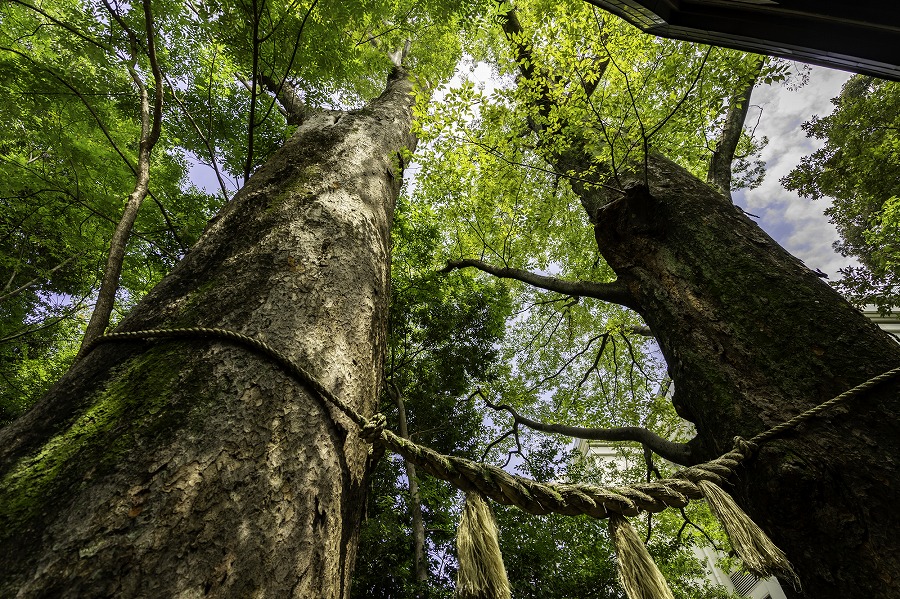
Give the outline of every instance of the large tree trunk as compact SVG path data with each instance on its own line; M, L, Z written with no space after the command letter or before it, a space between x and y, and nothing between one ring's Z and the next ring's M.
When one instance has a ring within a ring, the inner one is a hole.
M0 433L0 597L347 597L364 497L369 451L352 424L264 358L243 348L201 340L103 344L80 361L31 412ZM222 327L260 338L308 368L322 383L359 412L371 414L380 388L389 286L389 227L400 180L395 171L398 151L411 146L411 83L398 69L384 94L364 109L347 113L323 113L309 118L224 210L178 267L146 297L117 330L194 326Z
M627 189L626 196L592 210L599 250L637 300L637 308L657 337L675 385L674 405L684 417L696 424L697 436L691 444L695 460L709 459L729 449L736 434L748 438L883 372L900 365L900 346L852 307L814 273L780 247L718 192L661 156L649 158L648 189L641 174ZM763 446L760 455L739 472L736 496L754 518L786 552L803 582L802 594L785 589L789 596L823 599L856 597L883 598L900 596L900 514L895 503L900 494L900 385L894 380L825 413L779 439Z

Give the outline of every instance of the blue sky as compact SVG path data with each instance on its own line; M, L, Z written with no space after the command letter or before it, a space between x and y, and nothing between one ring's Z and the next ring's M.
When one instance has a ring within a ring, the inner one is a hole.
M747 212L760 216L757 221L764 230L790 252L802 260L812 269L820 269L835 279L839 268L847 266L852 261L834 252L832 245L839 237L823 213L830 203L827 199L812 201L785 190L779 180L799 164L802 157L818 149L821 144L806 137L800 125L815 115L824 116L832 111L833 106L830 100L838 95L843 84L849 77L849 73L820 67L812 67L808 84L794 92L781 85L765 85L754 90L747 122L751 127L762 114L755 134L768 136L770 142L761 154L766 163L766 176L762 185L754 190L740 190L734 194L734 201Z
M785 190L778 181L800 162L801 158L819 147L818 141L807 138L800 125L814 115L825 116L834 108L830 100L838 95L841 87L851 74L822 67L812 67L808 83L799 89L791 90L780 84L760 86L754 91L748 116L748 126L756 125L756 135L769 137L770 142L761 155L766 164L766 175L763 184L755 190L739 190L734 195L735 202L747 212L760 217L757 221L764 230L790 252L802 260L812 269L820 269L835 279L838 269L850 264L851 260L835 253L831 246L839 237L822 212L830 205L827 199L811 201ZM210 168L194 163L191 170L192 182L215 194L218 188ZM477 84L483 84L488 94L496 85L488 65L480 64L465 74ZM414 176L417 170L414 164L407 172L407 176ZM449 85L458 84L462 77L457 76ZM443 95L440 90L435 95L438 100Z
M754 90L746 126L755 128L755 135L769 137L769 143L760 156L766 163L766 174L763 184L755 190L740 190L734 194L734 201L746 211L760 217L757 221L763 229L787 250L802 260L812 269L820 269L834 279L839 269L850 264L851 260L836 253L831 246L838 238L835 228L829 222L823 211L831 204L827 199L812 201L785 190L779 180L799 164L802 157L811 153L821 146L818 140L808 139L800 126L814 115L825 116L833 110L831 99L838 95L843 84L851 75L846 72L795 63L791 71L796 73L809 68L809 82L798 89L789 89L784 84L762 85ZM498 83L492 75L489 65L479 64L466 73L465 67L447 86L458 85L463 74L490 93ZM436 100L442 96L440 89L435 95Z

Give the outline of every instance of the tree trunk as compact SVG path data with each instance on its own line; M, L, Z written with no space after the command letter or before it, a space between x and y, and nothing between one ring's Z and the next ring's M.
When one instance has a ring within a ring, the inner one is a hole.
M664 157L652 153L630 176L620 172L617 181L625 193L571 181L594 227L598 249L632 297L628 304L642 315L658 341L676 390L672 401L679 414L696 425L697 434L689 445L695 463L729 451L736 435L749 438L900 364L900 346L795 258L781 248L725 196ZM790 598L843 599L850 597L883 598L900 596L900 513L895 506L900 493L900 383L894 379L765 444L757 457L744 466L733 492L741 504L786 553L803 583L803 592L784 589ZM537 107L542 110L553 98L539 82L545 80L512 9L500 20L520 60L521 77L539 81ZM545 157L559 172L591 173L595 158L582 140L571 139L564 151L549 150Z
M261 356L228 344L201 340L102 344L79 362L32 411L0 433L0 597L347 597L363 505L369 452L352 424ZM361 413L372 414L380 387L389 290L389 227L400 184L396 153L415 144L411 133L411 82L398 68L381 97L359 111L312 115L227 206L184 260L133 311L117 330L196 326L228 328L264 340L306 367L320 382Z
M787 253L722 195L663 157L650 156L647 189L640 175L627 189L626 196L593 210L598 248L637 301L637 308L657 337L676 389L673 402L681 415L696 424L697 436L690 444L696 461L711 458L730 449L735 434L748 438L899 364L900 347L798 260ZM900 496L900 385L892 380L763 446L760 454L740 472L735 494L748 512L786 552L802 580L803 593L786 590L788 596L822 599L856 597L878 598L897 597L900 578L900 516L895 499Z

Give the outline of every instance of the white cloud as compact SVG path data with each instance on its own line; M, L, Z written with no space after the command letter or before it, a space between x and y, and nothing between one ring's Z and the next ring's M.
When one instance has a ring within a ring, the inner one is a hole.
M837 232L822 212L831 204L827 199L812 201L785 190L779 181L799 163L801 158L821 147L821 142L806 137L800 125L815 115L824 116L834 110L830 100L838 95L849 74L844 72L813 66L808 85L792 92L781 85L765 85L754 92L748 122L752 124L763 110L756 134L768 136L770 141L762 156L768 165L764 183L756 190L735 192L735 202L748 212L759 216L758 224L787 250L802 260L812 269L820 269L835 278L838 269L849 264L850 260L834 252L832 245L838 238Z

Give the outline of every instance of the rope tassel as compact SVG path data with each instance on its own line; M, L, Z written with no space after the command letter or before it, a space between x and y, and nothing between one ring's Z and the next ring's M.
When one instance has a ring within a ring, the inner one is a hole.
M748 571L761 578L766 578L774 575L791 582L796 590L800 588L800 582L786 556L734 501L732 497L717 485L708 481L699 481L698 485L711 509L725 529L733 548L740 558Z
M471 492L466 494L466 500L457 534L457 546L459 566L456 595L457 599L510 599L511 591L499 546L497 526L490 508L480 494Z
M612 513L609 518L609 525L610 533L616 549L619 575L621 583L630 599L674 599L672 594L664 578L649 553L646 547L629 521L625 517Z

